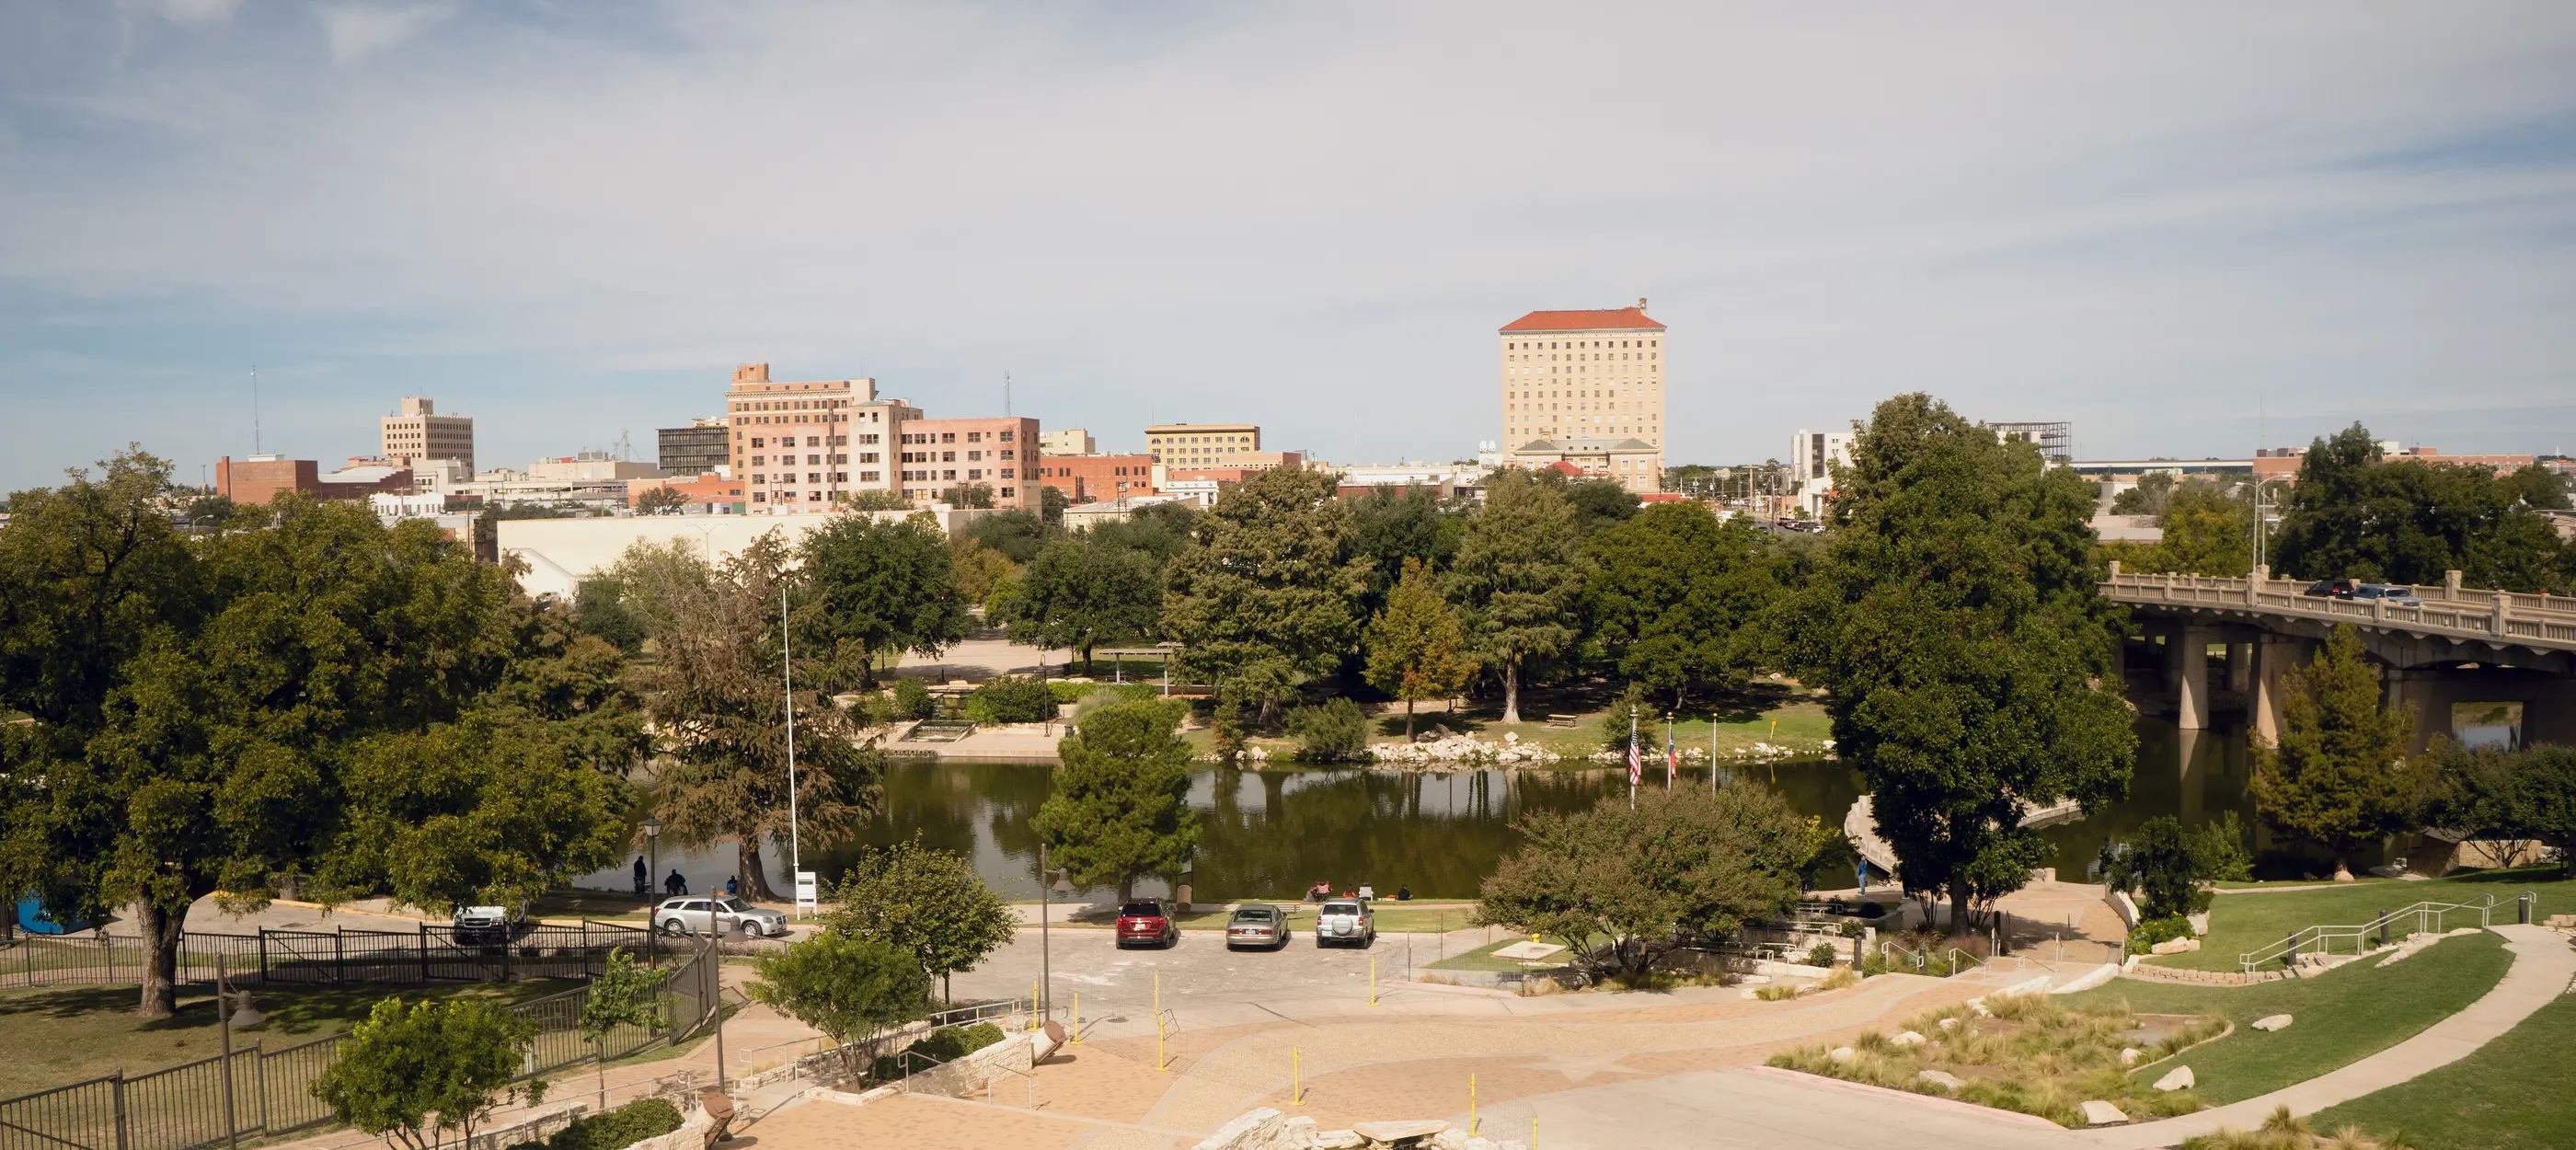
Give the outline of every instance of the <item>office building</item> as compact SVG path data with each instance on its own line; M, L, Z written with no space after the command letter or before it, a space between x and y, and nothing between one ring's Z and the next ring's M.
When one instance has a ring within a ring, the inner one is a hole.
M1848 432L1812 432L1802 429L1794 435L1790 459L1791 494L1795 508L1810 519L1820 519L1834 483L1833 468L1850 466L1849 448L1852 435Z
M1208 467L1234 465L1241 462L1237 457L1260 451L1260 428L1251 424L1197 425L1183 423L1147 427L1147 453L1155 462L1174 467Z
M1095 439L1083 428L1076 427L1043 432L1039 449L1043 455L1093 455L1098 451Z
M1994 431L2000 439L2013 442L2025 442L2037 445L2044 458L2054 463L2070 463L2074 460L2071 422L2056 421L2052 422L2006 422L1980 423L1982 427Z
M1152 493L1153 460L1149 455L1070 455L1047 452L1040 457L1037 473L1043 486L1056 488L1072 505Z
M903 420L920 418L921 412L904 401L879 398L873 378L801 382L772 381L767 363L738 365L725 401L731 476L744 481L751 514L785 514L828 511L835 502L860 491L900 492L890 446Z
M675 476L693 476L718 472L730 466L729 435L726 419L719 417L694 419L690 427L657 429L657 460L663 474Z
M1637 437L1621 438L1574 438L1533 440L1507 452L1504 464L1541 471L1552 467L1571 477L1615 479L1627 490L1641 494L1663 490L1663 456L1660 448Z
M405 397L400 400L400 413L381 418L381 456L402 466L426 459L453 459L461 461L470 470L474 464L473 419L468 416L435 414L433 401L426 397Z
M1642 297L1634 308L1533 311L1499 329L1501 412L1505 449L1517 454L1534 442L1606 444L1635 439L1657 450L1651 471L1660 477L1665 436L1665 326L1647 316Z
M1042 506L1039 454L1034 448L1040 437L1038 420L1017 417L930 419L916 417L903 419L892 445L901 493L918 503L938 503L950 489L980 484L991 489L995 510L1035 510Z
M350 467L330 473L320 473L316 460L291 460L275 454L260 454L237 461L228 456L220 457L215 469L215 493L243 506L263 505L288 492L300 492L325 501L362 501L378 494L406 494L413 491L413 474L406 468L378 465Z

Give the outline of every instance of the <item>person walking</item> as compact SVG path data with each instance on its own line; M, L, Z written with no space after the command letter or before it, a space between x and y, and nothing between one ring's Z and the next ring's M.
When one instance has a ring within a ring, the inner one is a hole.
M728 876L725 882L725 894L729 896L735 896L739 894L739 876Z
M633 890L637 896L650 896L650 880L645 858L639 855L635 861L632 870Z

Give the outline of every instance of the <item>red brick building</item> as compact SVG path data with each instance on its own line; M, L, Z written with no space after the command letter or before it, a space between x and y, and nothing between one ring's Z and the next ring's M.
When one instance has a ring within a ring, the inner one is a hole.
M265 505L287 491L301 492L322 500L363 501L378 493L408 493L412 488L412 472L407 468L373 466L352 468L323 477L315 460L291 460L273 456L254 456L238 462L224 455L216 466L216 493L239 505Z
M1035 418L905 419L895 426L897 443L888 444L900 489L906 497L923 502L934 501L951 488L981 484L992 488L994 509L1038 510L1041 505L1039 422Z
M1043 455L1039 461L1039 475L1044 486L1055 488L1074 504L1113 499L1152 492L1152 457L1146 454L1118 455Z

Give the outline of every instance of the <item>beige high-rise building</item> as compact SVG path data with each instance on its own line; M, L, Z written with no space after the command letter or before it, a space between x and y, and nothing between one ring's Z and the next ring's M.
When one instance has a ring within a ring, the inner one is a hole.
M1505 451L1517 451L1540 439L1565 447L1600 445L1604 451L1623 440L1636 440L1654 449L1651 471L1660 479L1665 443L1665 326L1647 317L1642 297L1634 308L1534 311L1499 329L1502 416Z
M840 498L859 491L899 492L902 487L889 450L904 420L921 418L922 412L901 400L878 398L873 378L798 382L772 382L767 363L738 365L726 398L731 478L744 484L749 514L786 514L827 511Z
M1158 463L1170 467L1219 467L1236 465L1261 450L1259 425L1243 424L1213 425L1172 424L1150 426L1146 429L1148 454Z
M404 467L421 460L459 459L470 472L474 465L473 417L435 414L433 400L425 397L403 397L399 414L381 418L381 456Z

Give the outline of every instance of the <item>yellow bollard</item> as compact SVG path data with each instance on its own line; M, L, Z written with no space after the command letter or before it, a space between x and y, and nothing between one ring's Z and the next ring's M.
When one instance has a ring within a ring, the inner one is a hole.
M1083 1045L1081 1035L1081 1018L1079 1002L1079 990L1074 993L1073 1018L1068 1045Z
M1155 1069L1159 1072L1168 1071L1168 1062L1165 1052L1165 1019L1158 1013L1157 1018L1157 1046L1156 1065Z
M1042 1022L1040 1000L1041 983L1037 980L1033 980L1029 1032L1035 1032L1042 1028Z
M1377 960L1373 955L1370 959L1369 976L1369 997L1368 1004L1374 1006L1378 1004L1377 987Z
M1533 1112L1531 1119L1531 1132L1529 1146L1529 1150L1537 1150L1538 1144L1538 1120Z
M1301 1054L1297 1048L1292 1047L1292 1105L1303 1105Z
M1478 1136L1479 1120L1477 1114L1477 1091L1476 1074L1470 1073L1470 1129L1468 1133L1470 1137Z

